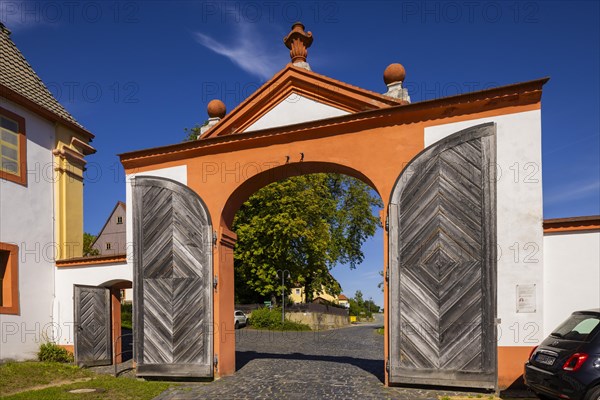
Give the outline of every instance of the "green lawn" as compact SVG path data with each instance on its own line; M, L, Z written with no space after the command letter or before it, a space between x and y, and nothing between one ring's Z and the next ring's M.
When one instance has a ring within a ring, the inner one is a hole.
M91 372L68 364L44 362L10 362L0 365L0 397L6 394L22 390L27 388L50 384L54 382L67 381L84 378L92 376Z
M125 377L117 378L107 375L101 375L95 374L88 370L65 364L33 362L20 362L0 365L0 398L5 399L25 399L29 400L44 399L88 399L92 400L101 399L114 399L118 400L125 399L151 399L176 383L169 382L160 382L154 381L148 382ZM80 388L100 388L102 392L95 393L73 394L67 391ZM39 390L26 390L55 383L64 384ZM72 381L86 378L91 380L84 382L68 383ZM17 394L9 395L7 394L21 392Z

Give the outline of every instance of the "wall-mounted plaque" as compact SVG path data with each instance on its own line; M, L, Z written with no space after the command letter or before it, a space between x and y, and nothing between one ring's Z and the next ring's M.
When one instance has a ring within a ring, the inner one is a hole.
M526 284L524 285L516 285L516 313L536 313L536 284Z

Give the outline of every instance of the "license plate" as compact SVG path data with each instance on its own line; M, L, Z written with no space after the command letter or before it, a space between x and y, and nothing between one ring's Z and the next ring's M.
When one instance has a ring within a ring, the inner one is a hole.
M540 353L538 353L538 355L536 357L536 362L547 365L553 365L556 359L555 357Z

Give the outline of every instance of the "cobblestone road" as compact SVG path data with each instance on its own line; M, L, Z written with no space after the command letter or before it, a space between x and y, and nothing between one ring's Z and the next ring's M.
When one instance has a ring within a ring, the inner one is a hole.
M234 376L226 377L211 383L186 385L170 389L156 398L162 400L189 399L357 399L390 399L413 400L437 399L443 395L457 395L462 393L399 388L388 388L384 386L383 337L375 332L375 325L363 325L322 332L273 332L244 329L237 331L237 348L236 361L238 370Z

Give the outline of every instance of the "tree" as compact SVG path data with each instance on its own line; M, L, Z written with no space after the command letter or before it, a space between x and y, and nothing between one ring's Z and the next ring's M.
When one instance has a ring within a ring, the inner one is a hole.
M355 293L354 299L359 307L362 308L363 308L364 302L363 296L361 291L359 290L358 289Z
M380 198L365 184L353 178L337 174L312 174L290 178L268 185L254 194L245 202L236 215L233 227L238 236L235 253L236 293L239 302L259 302L267 296L281 293L281 279L277 278L277 269L289 269L292 280L286 280L286 287L303 285L309 302L314 291L319 292L323 287L332 294L339 294L341 289L329 271L336 263L342 263L354 268L363 261L364 257L361 247L366 239L375 234L379 221L372 209L383 207Z
M91 247L94 242L96 238L96 236L89 233L84 233L83 240L83 256L93 256L98 255L100 254L99 250Z
M201 128L209 123L207 119L202 125L198 124L196 124L191 128L184 128L184 131L187 137L183 140L185 141L190 141L197 140L201 133Z
M358 289L355 294L354 298L349 299L350 308L349 309L349 313L350 315L359 317L364 316L367 318L372 318L372 313L376 313L380 311L380 307L376 305L372 299L364 300L362 292Z

